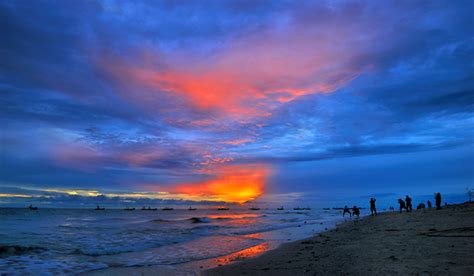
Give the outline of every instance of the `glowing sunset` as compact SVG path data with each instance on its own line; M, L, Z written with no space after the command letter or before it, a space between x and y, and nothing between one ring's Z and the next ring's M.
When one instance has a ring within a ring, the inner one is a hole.
M0 275L25 275L98 273L111 274L229 275L252 274L257 271L271 275L330 275L443 274L473 274L472 263L464 260L461 251L455 251L445 263L438 258L448 254L422 253L432 265L427 268L403 255L395 234L410 229L417 233L409 248L437 248L419 239L436 236L446 248L457 248L457 241L442 239L462 236L472 230L464 217L473 207L464 201L471 201L474 178L474 56L473 1L268 0L117 1L113 0L5 0L0 2L0 220ZM347 247L315 238L284 249L297 259L286 260L279 245L318 236L344 241ZM351 239L349 233L367 233L374 228L373 240L364 241L363 236ZM366 263L354 258L352 248L361 248ZM354 221L355 229L337 225ZM226 265L246 260L233 270ZM379 234L389 246L375 241ZM341 236L330 236L335 227ZM308 260L320 260L317 266Z

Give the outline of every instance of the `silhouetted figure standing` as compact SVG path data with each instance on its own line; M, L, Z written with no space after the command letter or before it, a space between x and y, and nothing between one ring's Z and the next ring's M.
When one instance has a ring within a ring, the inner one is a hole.
M347 212L351 218L352 214L348 206L346 205L343 210L343 218Z
M430 200L428 200L427 203L428 208L431 209L432 208L432 204Z
M370 201L370 210L372 215L375 215L373 214L377 215L376 207L375 204L376 200L375 198L371 198Z
M411 212L412 210L412 199L407 195L405 199L407 212Z
M400 198L399 197L398 201L400 208L400 213L402 213L402 210L407 208L406 207L406 206L404 201Z
M436 193L435 197L436 209L441 209L441 195L438 191L438 193Z
M352 211L353 209L353 215L359 217L360 213L360 209L356 206L353 206Z

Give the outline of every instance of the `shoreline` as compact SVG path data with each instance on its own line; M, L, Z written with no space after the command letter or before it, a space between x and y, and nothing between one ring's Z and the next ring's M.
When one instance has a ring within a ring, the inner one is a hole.
M344 219L336 216L329 220L315 224L303 224L293 227L279 229L256 233L243 235L241 236L263 240L262 242L244 249L220 256L174 264L164 265L151 265L123 267L109 267L80 273L80 275L155 275L159 274L180 275L200 275L205 271L215 268L229 265L258 257L270 251L275 250L287 244L306 239L314 235L337 227L341 222L344 223Z
M335 228L310 238L282 245L255 258L241 261L224 266L204 271L201 275L299 275L304 274L315 275L319 274L339 275L343 274L356 275L416 274L443 274L472 275L474 271L474 259L471 254L474 250L474 202L465 204L451 205L440 210L429 209L415 210L411 213L385 212L375 216L367 216L357 220L343 222Z

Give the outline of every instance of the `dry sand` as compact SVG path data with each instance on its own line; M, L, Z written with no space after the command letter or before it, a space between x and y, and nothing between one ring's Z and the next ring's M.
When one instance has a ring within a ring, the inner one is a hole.
M474 275L474 204L465 204L446 207L441 210L419 210L409 213L390 212L343 223L335 229L318 235L312 238L284 245L275 250L270 251L256 258L205 271L204 275L388 275Z

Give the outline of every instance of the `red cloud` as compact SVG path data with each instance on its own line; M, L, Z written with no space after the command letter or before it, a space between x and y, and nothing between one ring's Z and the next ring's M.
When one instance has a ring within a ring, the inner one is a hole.
M282 28L274 28L239 36L233 39L224 47L207 56L198 55L191 49L180 49L173 52L154 54L152 49L141 49L141 58L134 58L134 62L126 62L116 57L106 57L101 60L101 64L105 70L130 88L124 96L146 104L154 97L167 97L171 95L182 99L195 109L216 111L222 114L243 118L271 115L271 110L276 106L307 94L331 92L346 84L360 74L363 68L353 65L353 53L349 47L335 47L343 40L349 44L351 39L344 28L333 27L324 32L308 28L303 24L294 23Z

